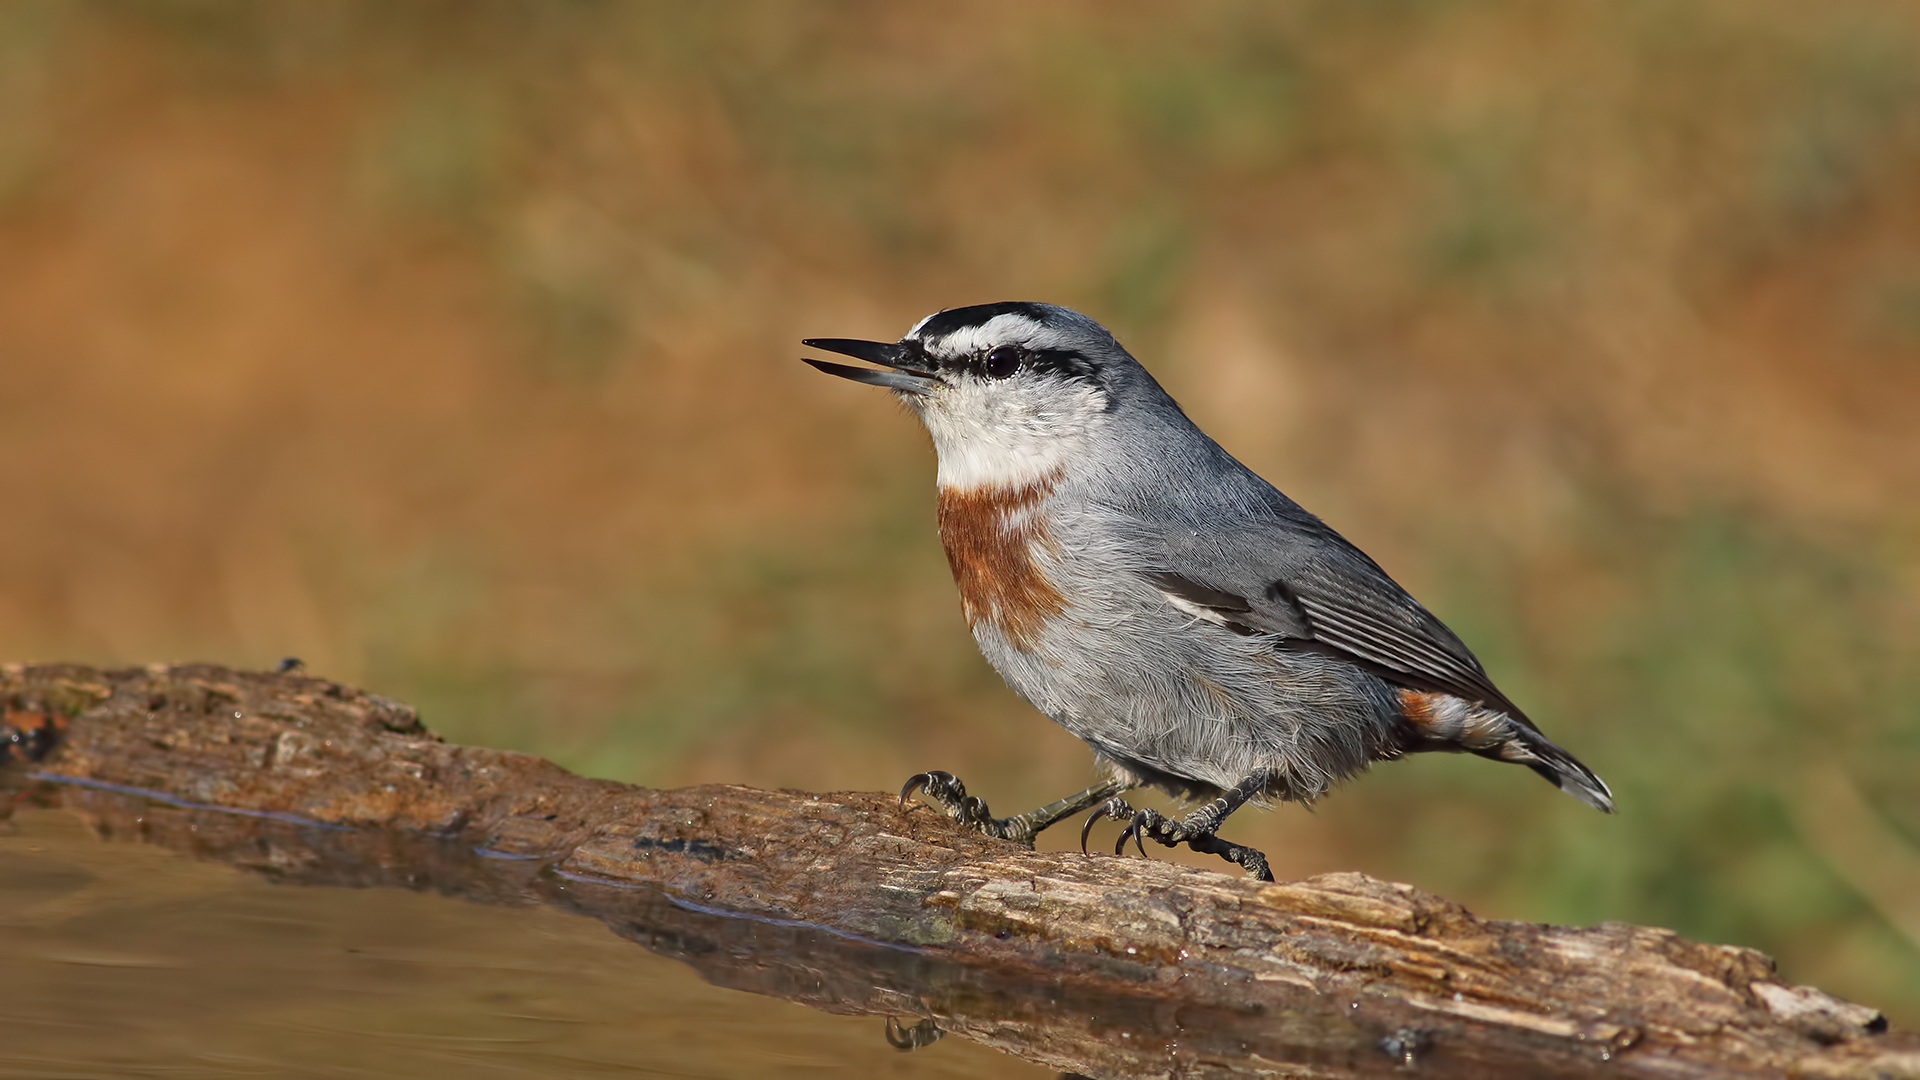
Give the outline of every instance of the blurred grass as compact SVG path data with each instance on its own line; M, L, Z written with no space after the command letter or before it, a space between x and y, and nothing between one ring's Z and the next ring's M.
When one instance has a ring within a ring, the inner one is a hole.
M1013 699L971 649L931 527L930 454L905 415L793 363L802 335L893 336L934 308L1020 296L1071 303L1116 328L1211 433L1373 553L1471 641L1510 694L1616 787L1623 813L1603 820L1520 771L1452 757L1389 764L1318 807L1235 820L1286 875L1349 867L1414 881L1509 918L1646 921L1776 952L1787 971L1920 1023L1920 949L1912 900L1863 867L1910 864L1920 846L1920 436L1920 259L1920 16L1901 3L1333 3L813 5L21 3L0 10L0 487L0 653L112 663L187 656L266 665L284 654L417 703L448 737L524 749L625 780L881 788L925 766L953 767L1003 810L1051 799L1088 776L1087 752Z

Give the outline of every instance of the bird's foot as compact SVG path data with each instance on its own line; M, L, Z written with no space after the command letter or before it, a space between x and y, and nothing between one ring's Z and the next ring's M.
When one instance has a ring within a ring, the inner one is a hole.
M954 775L944 771L935 770L916 774L907 781L900 792L900 805L904 812L908 799L918 790L943 808L949 818L963 826L997 838L1009 840L1031 847L1038 830L1026 816L1007 818L994 818L984 800L968 794L963 783Z
M901 1051L909 1051L922 1048L944 1037L945 1033L932 1018L923 1019L910 1026L901 1025L894 1017L888 1016L885 1023L885 1038L890 1045Z
M1124 798L1115 797L1094 810L1083 826L1080 845L1085 852L1088 835L1094 824L1105 817L1127 822L1116 843L1115 854L1119 856L1130 838L1143 857L1147 857L1142 838L1152 839L1163 846L1174 847L1184 843L1197 852L1217 855L1242 867L1252 877L1265 881L1274 880L1265 855L1256 849L1226 841L1217 836L1219 821L1204 809L1179 820L1171 820L1151 808L1134 809Z

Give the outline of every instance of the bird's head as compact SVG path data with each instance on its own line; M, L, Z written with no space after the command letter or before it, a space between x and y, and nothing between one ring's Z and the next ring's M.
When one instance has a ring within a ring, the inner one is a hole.
M940 484L957 488L1020 486L1066 468L1110 420L1116 399L1144 372L1101 325L1067 308L1031 302L1004 302L944 310L924 319L896 343L827 338L805 340L802 344L878 364L881 368L865 368L809 359L805 362L831 375L888 388L917 414L929 430L940 458Z

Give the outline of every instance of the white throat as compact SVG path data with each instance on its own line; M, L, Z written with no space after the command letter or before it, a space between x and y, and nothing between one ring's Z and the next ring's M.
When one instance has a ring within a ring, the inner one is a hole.
M1000 392L993 386L965 386L940 394L938 399L914 405L931 436L938 456L937 482L942 489L965 490L1021 487L1061 473L1073 460L1089 453L1088 441L1107 418L1104 395L1090 386L1035 401Z
M1056 444L1034 442L989 440L977 437L943 438L938 425L929 423L938 457L937 482L941 488L957 490L996 489L1018 489L1059 473L1070 453Z

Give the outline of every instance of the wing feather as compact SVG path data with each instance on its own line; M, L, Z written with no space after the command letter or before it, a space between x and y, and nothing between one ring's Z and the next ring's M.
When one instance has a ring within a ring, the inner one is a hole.
M1210 619L1239 633L1271 635L1281 649L1321 652L1347 660L1393 682L1420 690L1444 692L1498 709L1531 728L1526 715L1498 690L1464 642L1368 560L1360 567L1342 567L1344 580L1325 582L1325 568L1270 581L1258 589L1237 589L1184 574L1163 571L1148 575L1153 584L1183 609L1202 609Z
M1168 483L1155 486L1138 502L1115 509L1132 519L1129 544L1138 568L1176 606L1242 634L1270 636L1277 648L1335 656L1404 687L1450 694L1497 709L1530 728L1532 723L1494 684L1469 648L1360 549L1219 450L1207 483Z

